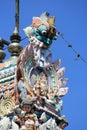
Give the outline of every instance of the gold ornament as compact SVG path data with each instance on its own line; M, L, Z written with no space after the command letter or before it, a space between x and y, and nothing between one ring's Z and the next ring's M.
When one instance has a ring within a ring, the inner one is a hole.
M1 112L0 113L2 113L2 115L5 115L10 113L13 112L14 107L15 109L15 104L13 100L13 99L8 98L6 99L1 102L0 109Z

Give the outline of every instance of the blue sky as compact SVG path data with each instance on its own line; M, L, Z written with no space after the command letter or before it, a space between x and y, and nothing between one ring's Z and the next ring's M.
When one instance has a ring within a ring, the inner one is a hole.
M56 20L55 24L57 28L57 30L63 33L66 40L70 42L77 52L80 53L83 58L87 61L87 44L86 46L87 40L87 0L36 0L20 0L20 34L22 38L26 37L22 29L31 24L33 15L34 16L40 16L41 13L47 11L49 12L51 16L55 16ZM86 120L87 114L87 87L86 83L87 79L87 64L86 64L80 59L76 60L75 62L76 55L72 50L71 48L68 48L66 43L59 37L57 41L53 42L51 49L52 49L53 56L53 60L59 59L60 58L62 59L62 63L61 67L64 66L66 67L66 71L64 77L67 77L69 80L67 84L68 88L69 86L69 91L67 95L66 96L62 98L63 102L63 107L62 114L65 114L68 121L69 121L69 126L65 129L68 130L86 130L87 128L87 118ZM10 36L12 33L14 29L15 23L15 18L14 20L15 14L15 0L1 0L0 3L0 37L1 37L9 41L10 41ZM28 39L21 41L21 45L24 47L28 44ZM5 50L7 55L5 60L10 56L6 48Z

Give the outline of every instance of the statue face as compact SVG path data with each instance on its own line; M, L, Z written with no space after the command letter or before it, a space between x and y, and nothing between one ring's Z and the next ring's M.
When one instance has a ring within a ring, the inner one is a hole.
M34 121L29 119L25 122L26 130L34 130Z
M56 36L56 31L55 27L50 26L48 29L45 25L40 25L37 29L33 28L31 29L30 33L34 35L32 36L35 36L39 41L43 42L46 46L50 46L52 43L53 38Z
M29 105L24 105L23 108L24 111L29 112L31 111L31 106Z
M55 25L54 26L55 18L54 17L50 17L46 14L48 13L43 13L45 14L41 14L43 15L39 17L33 17L32 24L24 29L24 31L29 38L30 42L32 42L31 38L32 36L36 38L38 40L42 42L44 43L42 44L46 45L43 47L48 47L52 44L52 40L56 40L57 38L57 33Z

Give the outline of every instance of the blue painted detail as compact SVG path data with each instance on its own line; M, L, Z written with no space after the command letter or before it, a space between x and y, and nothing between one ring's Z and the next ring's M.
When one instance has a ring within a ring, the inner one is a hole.
M51 39L48 37L47 36L48 29L45 27L47 26L41 25L37 28L39 29L32 28L29 33L32 37L32 34L34 36L39 40L43 42L44 44L49 46L50 45L52 44L52 39ZM32 42L31 40L30 42Z
M38 29L38 30L43 31L43 30L47 31L47 29L45 25L40 25Z
M29 33L32 35L36 33L36 29L31 29Z
M52 70L49 70L48 72L49 76L51 78L51 82L50 80L51 83L51 86L54 87L55 85L55 76Z
M20 80L18 83L18 88L20 92L20 96L22 100L26 98L27 94L27 92L25 84L24 85L23 81Z
M26 78L28 78L29 72L33 64L32 61L32 59L29 59L27 63L25 68L26 70L25 69L26 73Z
M58 111L58 115L59 115L61 110L62 110L62 106L61 108L60 104L56 103L51 103L51 105L55 107L55 109L59 110Z
M59 104L55 104L56 110L57 108L60 112L61 110L61 106Z

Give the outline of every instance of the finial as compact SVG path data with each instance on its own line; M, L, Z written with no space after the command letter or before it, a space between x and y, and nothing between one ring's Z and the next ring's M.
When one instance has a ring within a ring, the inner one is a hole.
M20 53L23 48L22 47L20 44L21 36L20 38L19 31L19 0L16 0L16 8L15 21L15 28L13 32L13 33L10 38L11 42L11 43L8 47L8 49L11 54L11 56L19 56Z
M15 26L15 28L12 35L11 35L10 39L12 43L8 46L8 49L11 54L11 56L19 56L20 53L23 48L22 47L20 44L21 37L19 36L17 28Z

